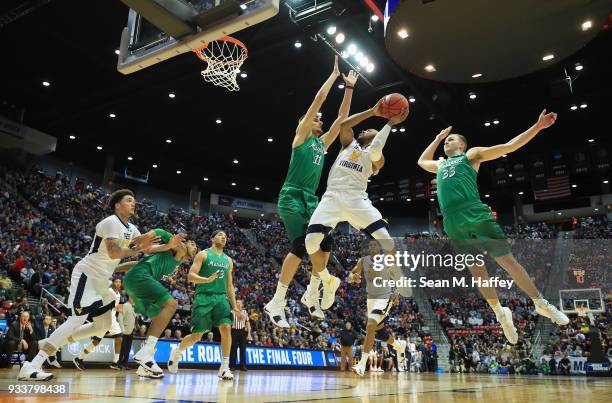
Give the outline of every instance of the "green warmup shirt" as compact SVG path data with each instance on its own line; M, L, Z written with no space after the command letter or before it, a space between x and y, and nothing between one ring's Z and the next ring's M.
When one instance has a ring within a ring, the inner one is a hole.
M325 157L324 142L315 136L310 135L300 146L293 148L288 171L283 187L286 185L293 186L314 194L318 188L322 172Z
M218 277L212 282L207 284L196 284L195 287L196 294L227 294L227 281L226 277L230 269L230 261L228 256L223 251L219 255L211 248L206 249L207 257L203 263L198 274L202 277L209 277L219 270L222 271Z
M466 205L481 203L477 183L477 173L470 163L465 152L444 160L440 165L437 172L437 195L439 204L444 215L448 212Z

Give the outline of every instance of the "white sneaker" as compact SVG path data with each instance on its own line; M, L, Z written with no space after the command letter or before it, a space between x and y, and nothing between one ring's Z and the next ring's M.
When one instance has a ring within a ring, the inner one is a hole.
M546 317L558 325L567 325L569 322L569 318L562 312L558 310L555 306L551 304L546 300L542 298L542 302L539 307L538 304L535 304L536 309L535 309L538 314Z
M376 367L375 372L383 372L385 371L381 368L377 368Z
M301 303L305 305L308 309L309 314L313 317L320 320L325 320L325 315L320 306L318 298L312 298L308 292L306 291L301 298Z
M278 303L273 298L269 303L264 306L264 310L274 325L281 328L289 328L290 326L286 318L285 313L285 309L286 301L282 301L282 303Z
M335 294L337 290L341 285L341 281L338 277L331 275L329 281L322 281L323 289L323 295L321 300L321 304L320 306L322 310L327 310L332 306L335 301Z
M54 367L57 368L62 368L61 365L57 359L57 357L55 356L49 356L46 361L49 365Z
M163 375L163 371L157 364L154 358L155 350L149 347L145 344L133 357L136 362L142 367L146 370L156 375Z
M169 372L175 375L178 371L179 363L182 354L179 352L178 348L176 348L171 352L170 357L167 366Z
M139 366L136 372L136 374L142 377L146 377L154 379L159 379L164 377L163 372L161 373L155 373L151 371L148 370L142 366Z
M223 380L233 380L234 378L234 376L232 372L227 368L220 368L218 372L218 377Z
M358 364L352 367L353 372L360 376L364 376L365 372L365 368Z
M53 378L55 376L51 373L46 373L41 369L35 367L31 362L26 361L23 364L18 375L18 380L23 381L47 381Z
M514 326L512 312L509 307L502 307L503 314L501 318L496 315L498 321L501 325L504 334L509 343L514 344L518 343L518 335L516 327Z

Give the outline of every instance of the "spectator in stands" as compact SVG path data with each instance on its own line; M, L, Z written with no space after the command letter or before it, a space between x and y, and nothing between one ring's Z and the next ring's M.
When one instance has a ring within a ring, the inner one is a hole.
M37 338L30 320L30 315L28 311L21 312L19 321L11 325L8 330L5 350L9 360L13 353L13 352L24 353L27 355L27 360L30 361L35 357L38 352L38 347Z
M354 330L353 330L351 322L345 322L345 328L341 331L339 336L341 348L341 359L340 370L344 372L347 367L347 363L349 371L353 364L353 346L358 337Z
M180 329L175 329L174 334L174 338L177 340L181 341L183 339L182 332Z
M563 375L569 375L570 373L571 363L568 357L568 353L564 353L563 358L560 360L558 368L560 374Z
M52 321L52 316L48 314L45 314L41 322L35 324L34 329L37 340L41 340L46 338L55 331L55 328L51 325Z

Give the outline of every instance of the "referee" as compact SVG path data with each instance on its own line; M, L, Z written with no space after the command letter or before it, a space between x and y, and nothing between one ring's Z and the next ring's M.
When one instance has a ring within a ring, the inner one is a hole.
M230 366L235 368L236 364L237 349L240 348L240 371L247 371L246 362L246 355L247 339L251 340L251 331L250 324L247 312L243 306L243 300L239 299L236 302L236 308L242 313L243 319L240 319L232 310L233 319L231 331L232 341L230 355Z

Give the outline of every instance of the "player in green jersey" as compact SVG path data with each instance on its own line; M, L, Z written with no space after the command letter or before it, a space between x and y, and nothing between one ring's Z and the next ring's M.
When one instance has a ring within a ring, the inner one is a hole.
M193 259L197 251L197 247L194 241L184 242L184 234L173 235L161 229L154 229L155 233L159 237L162 244L150 248L147 252L152 254L141 260L128 270L124 277L124 287L128 294L133 300L135 312L146 315L152 320L147 333L147 339L140 349L134 356L134 360L139 363L138 375L154 378L159 378L163 376L163 371L156 363L154 357L156 343L173 316L178 306L177 302L160 282L163 278L172 276L179 265L187 259Z
M517 284L534 302L537 313L549 318L555 323L562 325L569 323L569 319L553 305L546 301L531 280L529 275L516 260L511 252L505 235L495 220L489 208L481 202L477 185L477 174L481 163L493 160L517 150L534 138L540 131L553 125L557 117L556 113L548 113L544 110L534 125L508 142L490 147L475 147L467 149L467 139L459 134L450 134L452 127L443 130L426 149L418 160L418 165L427 171L437 174L437 196L444 219L444 229L457 252L476 254L486 250L505 271L515 280ZM512 320L512 313L509 308L501 306L495 288L484 287L479 290L494 311L508 341L513 344L517 343L518 336ZM470 271L474 277L489 280L489 275L484 265L475 265L470 267ZM434 153L442 141L444 141L444 152L448 158L434 161Z
M233 375L229 368L229 358L232 340L231 335L232 311L242 320L243 313L237 308L232 277L233 260L223 252L228 238L224 231L215 231L212 235L212 246L196 255L188 275L188 280L194 283L196 290L191 312L191 334L185 337L177 348L172 351L168 364L168 370L172 373L176 373L181 356L186 349L199 341L204 333L210 331L214 327L218 327L221 337L222 362L218 374L219 378L226 380L233 380Z
M275 294L271 301L264 308L272 323L283 328L289 327L285 314L286 292L306 253L305 242L306 230L311 216L318 204L318 198L315 194L320 182L326 151L338 136L341 122L348 117L354 86L358 78L357 73L351 70L347 76L342 75L345 83L345 90L338 116L325 134L322 129L323 124L319 111L334 83L341 74L338 65L338 57L336 57L333 72L319 90L306 113L299 121L292 144L291 158L287 175L279 194L278 205L279 214L286 228L288 237L292 245L290 251L284 259ZM324 314L320 307L317 299L314 303L306 302L310 315L323 320ZM332 241L330 235L322 242L320 254L327 263ZM317 291L321 281L317 274L312 272L309 288Z

